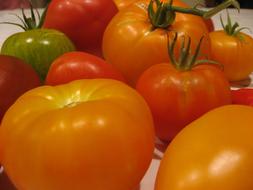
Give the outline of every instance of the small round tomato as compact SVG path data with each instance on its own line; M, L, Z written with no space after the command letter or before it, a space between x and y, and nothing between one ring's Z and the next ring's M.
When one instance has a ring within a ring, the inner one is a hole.
M173 140L168 147L161 162L156 179L155 190L253 190L253 185L252 177L253 169L253 143L252 139L253 131L253 108L249 106L237 105L228 105L212 110L204 115L184 128Z
M30 65L19 59L15 57L3 55L0 55L0 123L1 121L3 116L8 108L15 102L17 98L25 92L40 85L40 79L36 72L35 71Z
M143 72L138 81L136 87L137 91L142 95L149 105L153 115L157 137L165 141L170 141L174 138L176 134L188 124L210 110L216 107L231 103L231 97L230 86L223 72L216 65L204 64L197 65L196 61L191 56L185 57L183 56L190 53L183 50L180 55L177 61L175 56L170 54L171 61L167 63L155 64ZM175 42L169 46L174 48Z
M112 18L117 12L117 8L113 1L113 0L56 0L52 0L49 5L47 10L45 19L43 27L48 28L56 29L66 34L73 42L78 50L83 51L100 56L102 56L101 48L102 44L102 39L104 31L109 22Z
M152 116L146 102L134 89L119 81L108 79L85 79L73 81L67 84L55 86L43 86L29 91L21 96L5 114L0 129L0 155L2 155L2 163L7 174L17 189L42 190L125 190L134 189L140 182L148 168L153 157L154 143L154 132Z
M122 74L111 65L107 63L102 59L91 54L83 52L70 52L62 55L53 61L48 72L45 83L49 85L56 85L66 83L75 80L79 79L104 78L109 78L124 81Z
M211 58L216 61L224 65L224 70L225 74L230 81L239 81L247 78L253 70L253 66L252 62L253 58L253 38L245 33L241 32L240 33L241 29L237 29L237 23L233 26L229 20L228 25L224 26L224 30L215 31L210 33L211 47Z

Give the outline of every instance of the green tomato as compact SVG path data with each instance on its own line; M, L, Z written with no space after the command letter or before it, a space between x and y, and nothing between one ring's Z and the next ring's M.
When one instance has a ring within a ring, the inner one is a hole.
M14 56L24 60L27 63L31 65L36 70L40 77L43 82L51 64L56 58L64 53L76 50L74 46L70 39L64 34L56 30L48 29L34 29L32 30L28 30L24 32L15 33L6 39L3 44L1 50L1 54Z

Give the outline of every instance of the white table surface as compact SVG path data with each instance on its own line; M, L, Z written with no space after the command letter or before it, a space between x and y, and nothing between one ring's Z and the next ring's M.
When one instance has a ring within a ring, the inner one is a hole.
M154 158L151 163L150 167L143 179L140 185L140 190L154 190L154 187L155 179L159 165L161 159L164 152L157 149L156 149L154 153ZM242 9L239 14L238 11L233 9L229 9L229 12L232 20L235 21L239 22L240 26L243 27L249 27L252 31L252 32L245 30L244 32L252 36L253 38L253 8L252 10L246 9ZM10 35L22 30L18 28L15 26L0 24L0 47L4 40ZM18 22L17 18L13 15L11 14L16 14L20 15L21 12L19 10L15 10L13 11L0 11L0 22L6 21L13 22ZM215 28L217 30L222 28L220 22L219 18L220 14L216 15L212 18L214 22ZM224 21L226 21L226 13L224 10L221 14L223 15ZM0 189L2 190L1 187L1 183L0 185ZM252 62L253 64L253 59Z

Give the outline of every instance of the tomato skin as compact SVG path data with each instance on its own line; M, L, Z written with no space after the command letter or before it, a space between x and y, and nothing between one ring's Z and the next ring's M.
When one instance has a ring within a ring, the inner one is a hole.
M105 60L112 64L121 71L129 84L134 86L139 77L142 72L152 65L169 61L167 50L167 46L168 42L167 37L167 33L171 34L177 31L180 36L186 35L192 38L192 51L194 51L201 37L204 35L205 37L202 44L201 52L205 55L209 55L210 46L207 28L202 18L192 15L177 13L175 21L168 29L157 29L153 30L147 14L148 1L142 0L134 3L122 10L111 20L105 31L103 38L103 51ZM181 1L175 1L173 5L181 6Z
M253 38L250 36L244 33L240 33L240 34L242 38L241 40L239 37L227 35L224 31L220 30L221 31L215 31L210 33L211 47L211 59L216 61L219 62L224 65L224 71L229 81L239 81L247 78L249 75L253 70L253 65L251 61L249 60L253 60Z
M51 62L62 54L66 52L72 51L76 50L73 44L67 37L67 36L60 32L55 30L41 29L33 29L35 30L30 30L23 32L16 33L7 38L4 42L1 49L1 53L5 55L9 55L17 57L23 60L27 63L31 65L36 70L40 77L43 82L49 69Z
M140 95L133 89L121 82L115 80L105 79L84 79L71 82L67 84L55 86L43 86L27 92L17 100L15 104L8 110L3 120L0 130L0 156L2 153L2 163L7 174L18 189L29 190L27 189L46 190L68 190L72 189L79 190L89 189L96 190L125 190L134 189L138 184L147 170L152 159L154 147L154 133L152 117L149 109L146 103Z
M180 131L188 124L210 110L216 107L231 103L231 96L229 84L221 70L214 66L208 65L200 65L195 67L189 71L178 71L169 63L164 63L151 66L150 68L143 72L138 81L136 87L137 91L142 95L147 102L152 112L155 124L156 134L159 138L165 141L171 141L176 135Z
M115 3L118 9L120 10L124 8L137 1L139 0L114 0Z
M186 127L176 136L167 149L161 162L156 180L155 190L228 190L237 190L241 189L245 190L249 190L253 189L253 183L251 179L253 171L253 151L252 153L253 145L252 141L253 127L253 108L249 106L235 105L228 105L213 110L204 115Z
M21 60L17 58L12 56L0 55L0 120L1 122L3 116L8 108L14 103L17 98L25 92L40 85L40 78L32 67Z
M253 106L253 89L251 88L240 88L242 89L231 90L232 98L232 102L233 104L237 104L248 105Z
M43 27L56 29L66 34L74 43L78 51L84 51L95 55L102 56L101 50L102 38L105 29L107 25L111 19L118 11L116 6L112 0L94 0L90 1L82 0L52 0L49 5L46 15L45 20Z
M209 32L213 32L215 28L214 24L212 19L211 18L209 19L205 19L204 21L207 27Z
M48 73L46 79L46 84L51 85L55 85L67 83L71 81L80 79L103 78L109 78L122 81L125 81L121 73L117 70L110 64L107 63L102 59L91 54L83 52L70 52L64 54L56 59L51 65Z

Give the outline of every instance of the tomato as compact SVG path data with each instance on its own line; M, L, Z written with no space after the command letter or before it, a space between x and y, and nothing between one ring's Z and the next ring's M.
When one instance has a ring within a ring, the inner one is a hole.
M167 149L161 162L158 172L156 180L155 190L240 190L253 190L253 183L251 179L253 171L253 144L252 140L253 128L253 108L248 106L236 105L228 105L212 110L183 129L172 142Z
M143 99L134 89L119 81L108 79L85 79L74 81L67 84L55 86L43 86L29 91L20 97L7 112L3 120L0 130L0 154L2 154L2 163L7 174L18 189L49 190L105 190L130 190L136 187L146 172L152 159L154 147L154 132L152 116L146 103Z
M124 75L130 85L134 86L141 73L150 66L158 63L165 62L169 60L167 52L167 34L173 32L177 32L181 35L187 35L191 37L193 42L192 45L193 52L200 38L204 35L205 37L202 47L202 53L208 56L210 47L207 28L202 18L194 15L188 15L180 13L176 13L176 17L173 23L166 28L156 28L151 24L151 20L149 18L147 9L149 2L145 0L141 0L131 4L131 5L126 8L121 10L111 21L107 27L103 39L103 51L105 60L117 67ZM178 6L186 6L179 1L173 1L173 5Z
M49 4L44 23L44 28L51 28L56 29L63 32L73 41L77 49L83 51L93 54L97 55L102 56L101 50L102 38L105 29L107 25L111 19L117 12L117 8L113 1L114 0L94 0L90 1L82 0L52 0Z
M235 104L249 105L253 106L253 89L251 88L243 88L234 90L230 91L232 92L232 103Z
M114 0L115 3L118 9L120 10L124 8L137 1L139 0Z
M46 84L52 85L56 85L65 83L69 82L73 80L88 78L110 78L112 79L124 81L124 79L121 73L112 66L112 65L107 63L102 59L91 54L90 54L83 52L68 52L70 53L66 53L54 60L50 67L49 71L46 78Z
M213 20L211 18L209 19L205 19L204 21L207 27L209 32L213 32L215 28Z
M64 34L60 32L55 30L43 29L35 29L22 32L16 33L7 38L4 42L1 49L1 53L5 55L9 55L14 56L23 60L27 63L33 66L39 75L42 81L45 79L47 73L49 68L52 61L65 52L74 51L74 47L72 43Z
M205 113L216 107L231 103L231 97L230 86L222 70L216 65L207 64L205 59L202 64L197 59L199 52L192 54L189 49L187 51L186 47L190 47L191 42L190 38L186 44L181 46L181 50L178 56L175 53L175 45L178 39L176 34L173 41L169 43L168 50L171 62L157 64L153 65L143 72L137 82L136 89L144 98L147 102L152 112L157 136L161 139L168 142L172 140L180 130L182 130L185 126ZM198 46L201 47L201 40Z
M227 26L222 23L224 29L216 31L210 33L211 45L211 58L214 60L219 62L224 65L224 71L227 77L231 81L239 81L247 78L253 70L253 65L251 61L253 58L253 51L252 53L253 45L253 38L245 33L244 34L236 23L232 25L228 14Z
M17 98L25 92L40 85L40 81L39 77L35 71L31 66L27 64L23 61L15 57L3 55L0 55L0 123L1 121L3 116L8 108L15 102Z

